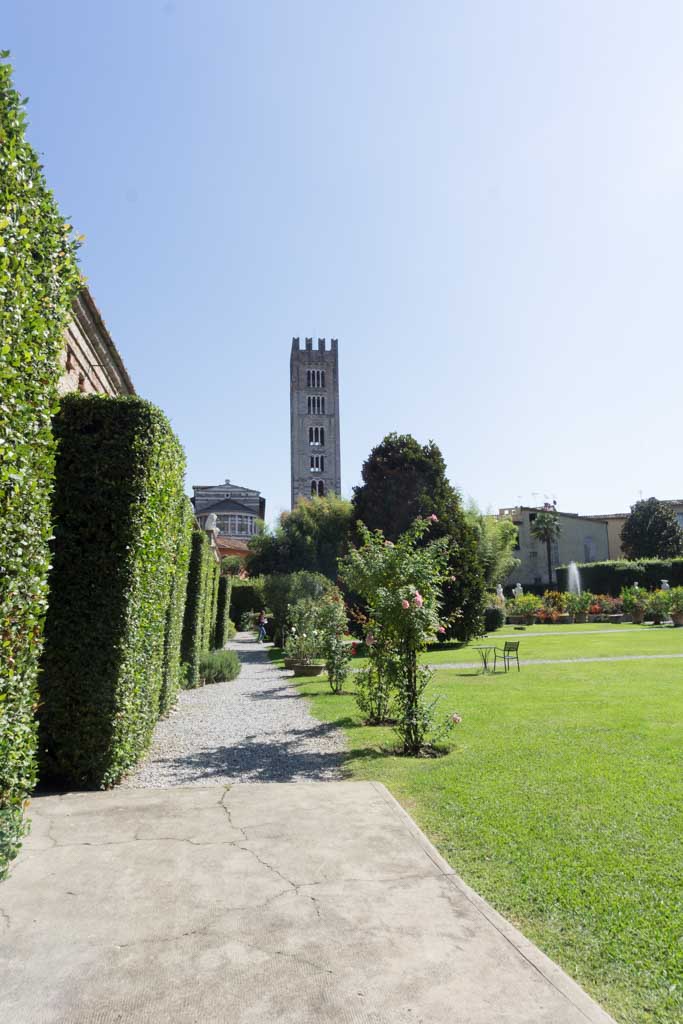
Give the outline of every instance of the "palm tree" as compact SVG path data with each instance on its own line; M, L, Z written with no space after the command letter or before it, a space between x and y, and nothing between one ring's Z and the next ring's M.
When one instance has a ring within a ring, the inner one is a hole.
M546 506L543 510L538 512L530 527L532 536L546 544L549 586L552 587L552 576L551 543L559 538L560 532L560 527L559 516L553 507Z

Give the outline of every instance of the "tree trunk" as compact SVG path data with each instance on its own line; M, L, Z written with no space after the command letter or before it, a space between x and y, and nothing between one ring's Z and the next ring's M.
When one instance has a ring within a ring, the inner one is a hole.
M548 573L549 585L549 589L552 589L552 573L551 550L551 542L550 538L546 538L547 557Z

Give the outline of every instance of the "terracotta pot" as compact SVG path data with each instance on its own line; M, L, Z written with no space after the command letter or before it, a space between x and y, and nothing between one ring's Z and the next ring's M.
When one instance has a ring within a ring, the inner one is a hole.
M614 624L618 624L622 623L624 618L623 613L616 613L608 615L608 621Z
M588 612L577 612L574 616L575 623L587 623L588 619Z
M284 668L287 670L292 670L296 663L295 659L286 657L284 660Z
M568 613L560 613L557 618L556 621L557 624L570 624L572 616Z
M644 622L645 614L645 609L633 609L630 614L633 623L637 624L641 624Z
M291 666L295 676L316 676L322 673L324 666L321 665L317 665L293 663Z

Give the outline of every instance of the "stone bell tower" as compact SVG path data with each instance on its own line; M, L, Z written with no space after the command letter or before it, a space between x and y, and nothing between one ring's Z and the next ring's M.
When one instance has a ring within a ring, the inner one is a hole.
M299 337L292 339L290 366L291 472L291 500L293 508L300 497L322 496L332 492L339 495L341 490L338 361L338 339L331 339L331 347L327 350L324 338L319 338L315 350L312 338L305 338L305 347L301 350Z

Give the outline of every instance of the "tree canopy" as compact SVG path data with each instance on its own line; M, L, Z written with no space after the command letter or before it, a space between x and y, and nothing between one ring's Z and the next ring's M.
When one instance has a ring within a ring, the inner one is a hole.
M321 573L334 582L337 578L337 560L348 552L354 515L351 502L332 495L301 500L291 512L283 513L275 530L267 531L250 538L247 568L251 575L305 571Z
M436 516L430 538L448 537L450 542L449 573L443 591L442 606L445 619L449 621L448 636L463 640L477 634L481 627L484 584L478 553L477 534L464 513L460 496L446 476L446 466L441 451L433 440L422 446L413 436L390 433L372 450L362 469L363 484L355 488L352 501L355 517L371 530L381 529L386 539L395 542L418 517Z
M671 558L683 554L683 532L678 524L676 515L670 503L652 497L635 502L621 532L622 548L628 559L645 558Z
M518 536L518 528L510 518L499 518L494 515L482 513L472 501L466 510L465 515L476 536L479 560L481 564L487 589L492 590L499 584L503 584L508 577L520 564L520 560L514 554Z

